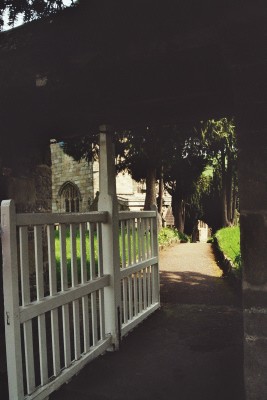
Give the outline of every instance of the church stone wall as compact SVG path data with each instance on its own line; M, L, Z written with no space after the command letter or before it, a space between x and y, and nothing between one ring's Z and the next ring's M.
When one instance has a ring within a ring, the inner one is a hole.
M52 212L61 212L65 211L64 201L60 196L59 191L66 182L70 182L78 187L81 197L79 212L85 212L89 210L94 197L93 182L93 171L92 164L84 160L76 163L71 157L64 153L60 143L51 143L50 147L51 149L52 173Z

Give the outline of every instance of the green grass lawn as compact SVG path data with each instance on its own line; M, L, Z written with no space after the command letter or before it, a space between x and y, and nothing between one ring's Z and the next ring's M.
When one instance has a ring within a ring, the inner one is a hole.
M234 264L235 268L240 268L241 264L240 243L240 229L237 225L236 227L231 227L223 228L216 232L215 236L217 239L219 247L227 257L231 259Z
M176 230L168 228L163 228L159 234L159 243L164 245L169 243L170 239L178 237L179 239L179 232ZM70 234L68 229L66 235L66 256L67 260L68 282L71 282L71 251ZM57 276L58 283L59 285L61 272L60 271L60 244L59 233L57 230L55 233L55 250L56 254ZM76 238L76 256L78 276L79 282L81 278L81 264L80 245L80 241L79 232L77 229ZM88 277L90 274L90 254L88 232L86 234L86 257L87 271ZM96 269L97 274L98 262L98 243L96 234L95 232L94 243L94 257ZM126 264L128 261L128 242L126 239L124 244L125 248L125 258ZM119 242L120 248L120 259L122 263L122 239L120 234ZM138 244L137 235L136 233L135 240L136 255L138 259ZM133 242L133 238L131 234L130 240L131 252L132 256ZM148 233L148 241L150 241L150 233ZM145 248L146 246L146 239L145 241Z

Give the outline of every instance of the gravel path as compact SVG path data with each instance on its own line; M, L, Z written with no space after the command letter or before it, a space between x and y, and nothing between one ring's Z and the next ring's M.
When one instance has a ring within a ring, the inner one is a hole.
M161 283L161 309L156 312L124 339L119 352L105 354L92 362L76 377L50 398L55 400L178 400L244 400L243 385L243 347L242 340L243 332L240 294L237 289L230 286L228 281L222 278L213 256L211 245L203 243L194 244L177 244L160 253Z
M161 300L163 303L196 304L202 303L208 305L230 305L237 306L241 305L241 297L239 292L228 284L222 277L222 272L217 265L212 249L212 245L208 243L201 243L190 243L182 244L167 248L160 253L161 291Z

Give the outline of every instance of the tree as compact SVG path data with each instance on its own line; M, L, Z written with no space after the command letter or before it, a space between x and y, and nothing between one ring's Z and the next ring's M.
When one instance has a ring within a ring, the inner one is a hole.
M19 16L22 16L24 22L28 22L34 19L47 16L58 12L62 10L66 7L66 0L0 0L0 30L4 29L3 28L4 22L4 15L5 11L8 11L8 22L11 27L17 20ZM72 6L75 4L75 0L70 0Z
M220 204L221 226L229 226L233 224L235 216L235 212L237 201L237 194L238 190L237 183L237 149L235 128L233 119L223 118L219 120L208 120L203 126L202 132L207 150L207 157L213 169L213 184L215 184L220 194Z
M172 197L172 208L175 221L175 226L180 232L184 232L187 209L191 204L191 200L196 190L196 183L203 171L206 165L206 159L201 135L199 130L195 129L191 132L186 131L183 133L172 135L172 141L170 145L172 149L169 153L164 171L165 187Z
M162 129L153 127L144 127L139 129L136 131L128 131L121 134L117 134L117 154L118 156L117 169L121 171L126 170L131 174L134 180L138 181L145 180L146 184L146 194L144 208L146 210L150 210L153 205L156 205L156 184L162 164L163 151L164 145L164 135L162 135Z
M157 172L161 164L161 143L162 137L156 133L156 130L149 127L140 127L135 131L131 130L114 132L114 140L117 172L126 171L130 173L134 180L139 181L146 180L146 193L144 209L149 211L152 206L156 204L156 190ZM77 161L83 158L89 162L98 157L98 135L92 135L86 137L71 139L67 139L62 146L65 152Z

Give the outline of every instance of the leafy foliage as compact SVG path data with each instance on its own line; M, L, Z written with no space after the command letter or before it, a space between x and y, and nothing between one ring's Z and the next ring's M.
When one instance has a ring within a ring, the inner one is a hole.
M58 12L62 10L66 7L64 0L0 0L0 30L3 29L4 22L3 15L6 10L8 11L8 22L10 26L13 26L19 16L22 15L24 22L28 22L34 19L47 16ZM75 0L71 0L71 5L75 5Z
M218 220L214 225L227 226L231 226L234 222L238 199L237 196L238 191L237 178L237 148L235 128L233 119L223 118L219 120L210 120L203 124L202 133L206 148L206 155L209 163L213 170L213 175L210 181L210 188L209 199L212 198L218 200L217 205ZM216 203L217 202L213 201L213 209Z

